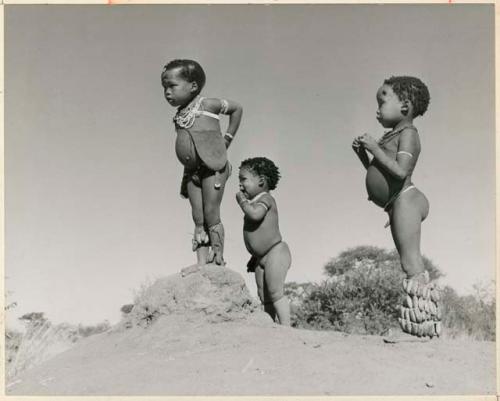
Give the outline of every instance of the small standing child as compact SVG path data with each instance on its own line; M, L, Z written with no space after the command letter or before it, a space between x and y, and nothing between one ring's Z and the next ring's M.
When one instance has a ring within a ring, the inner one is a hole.
M175 148L178 159L185 166L181 186L181 195L190 201L195 228L192 249L197 252L198 266L212 261L219 265L223 264L224 230L220 217L220 207L226 181L230 174L230 168L226 152L239 127L242 115L242 107L235 102L223 99L207 98L199 96L205 84L205 74L201 66L194 60L173 60L164 67L161 78L166 100L171 106L178 107L177 112L173 120L177 134ZM229 123L226 133L222 137L218 114L229 114ZM212 249L209 253L209 245Z
M236 199L244 214L244 221L243 234L246 247L252 256L247 266L249 272L255 272L255 276L259 297L264 306L265 311L276 321L283 325L290 326L290 308L288 300L284 294L284 284L286 275L291 263L291 255L288 245L283 241L279 229L277 204L268 191L275 189L280 177L279 170L271 160L263 157L249 158L241 163L239 175L240 191L236 195Z
M421 222L427 217L429 210L429 203L426 197L412 182L411 177L421 150L418 131L413 125L413 119L426 113L430 99L428 88L419 78L405 76L387 78L377 92L378 111L376 117L383 127L391 129L377 142L370 135L365 134L354 139L352 146L367 171L366 184L369 199L388 213L392 236L400 257L402 268L408 277L403 282L403 288L406 295L405 303L401 308L400 324L404 332L421 337L440 335L441 329L440 323L441 311L438 307L439 292L429 280L429 276L425 268L420 250ZM370 162L367 151L373 156Z

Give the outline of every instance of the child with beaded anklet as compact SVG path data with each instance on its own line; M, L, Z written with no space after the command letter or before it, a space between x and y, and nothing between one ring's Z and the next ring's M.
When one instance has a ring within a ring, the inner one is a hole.
M284 293L284 284L287 272L291 264L291 255L288 245L283 241L279 230L277 205L269 191L275 189L280 176L278 169L272 161L263 157L254 157L242 162L239 173L240 191L236 194L236 199L244 214L244 221L243 234L246 247L252 256L247 266L249 272L254 272L259 296L265 310L274 321L286 326L290 326L290 308L288 300Z
M165 66L161 75L161 80L166 100L171 106L178 107L177 112L173 120L177 134L175 148L177 157L184 167L184 171L181 186L181 196L190 200L195 228L192 248L197 254L198 267L211 261L219 265L224 264L223 254L224 242L224 229L220 217L220 207L226 182L231 172L226 150L229 146L240 125L242 114L242 107L236 102L223 99L201 97L200 93L205 83L205 74L201 66L194 60L173 60ZM229 123L226 133L222 136L219 121L219 114L229 114Z
M401 308L400 326L405 333L420 337L432 337L441 335L441 309L439 305L439 292L433 283L429 283L429 275L425 270L420 249L421 224L429 213L429 203L426 197L412 182L411 177L421 150L418 131L413 125L413 119L426 113L430 99L428 88L419 78L404 76L397 76L385 80L377 92L378 111L376 117L383 127L391 129L378 142L368 134L356 137L353 142L352 147L367 171L366 184L369 199L388 213L392 236L401 261L401 265L407 277L403 282L403 290L406 296ZM368 152L372 155L371 161Z

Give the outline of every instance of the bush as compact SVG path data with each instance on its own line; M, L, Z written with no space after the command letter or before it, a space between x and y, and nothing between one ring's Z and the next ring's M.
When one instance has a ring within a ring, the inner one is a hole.
M399 306L403 300L402 281L405 276L402 270L397 252L370 246L360 246L343 252L325 264L325 272L328 278L319 284L307 283L303 284L291 283L286 284L285 291L291 301L292 326L304 328L334 330L350 333L383 335L391 328L398 328ZM460 297L451 287L444 287L442 303L443 308L445 335L449 337L463 335L483 340L495 340L495 300L492 290L477 286L475 295ZM424 257L424 264L432 280L444 276L429 258Z
M452 288L447 286L443 290L443 324L447 329L446 333L448 337L456 338L465 336L478 340L482 340L495 341L495 309L494 286L490 286L486 293L482 291L481 286L476 284L474 287L474 294L463 296L459 296Z
M34 312L23 315L19 319L25 324L25 332L23 333L11 330L6 330L6 378L7 382L12 382L15 378L20 373L37 365L70 348L77 342L83 338L106 331L110 328L109 322L105 321L94 326L87 326L81 325L76 326L65 323L54 325L46 318L42 312Z
M329 278L320 284L309 285L307 295L298 306L292 309L292 317L293 325L297 327L338 330L349 333L381 334L397 324L398 311L396 306L402 301L401 282L404 276L401 270L397 254L373 247L358 247L341 253L337 258L331 260L325 267L325 271Z

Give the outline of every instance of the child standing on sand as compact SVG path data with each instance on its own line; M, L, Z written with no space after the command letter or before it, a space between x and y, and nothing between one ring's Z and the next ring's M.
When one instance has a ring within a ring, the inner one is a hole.
M279 170L271 160L263 157L254 157L242 162L239 173L240 191L236 195L236 199L244 214L244 224L243 231L245 246L252 256L247 266L249 272L255 272L255 276L259 297L264 306L265 311L282 325L290 326L290 308L288 300L284 294L284 284L286 275L291 263L291 255L288 245L282 240L278 223L278 212L276 203L269 191L275 189L280 177Z
M369 199L388 213L392 236L400 257L402 268L408 277L403 282L403 288L406 294L405 304L401 308L400 324L404 332L421 337L439 335L441 331L440 319L441 312L437 305L439 294L434 285L429 283L429 276L424 266L420 249L421 222L427 217L429 210L429 203L426 197L412 182L411 177L421 150L418 131L413 125L413 119L426 113L430 99L428 88L420 79L406 76L397 76L385 80L377 92L378 111L376 117L383 127L391 129L377 142L370 135L365 134L354 139L352 146L367 171L366 184ZM372 155L371 162L368 153Z
M175 149L178 159L185 166L181 186L181 195L190 201L195 228L192 249L197 252L198 266L212 261L219 265L223 264L224 230L220 217L220 207L226 181L230 174L231 168L227 160L227 150L238 129L242 115L242 107L235 102L223 99L201 97L200 95L205 83L205 74L201 66L194 60L173 60L164 67L161 78L166 100L170 105L178 108L173 120L177 134ZM226 133L222 137L218 114L229 114L229 123ZM212 249L209 254L209 245Z

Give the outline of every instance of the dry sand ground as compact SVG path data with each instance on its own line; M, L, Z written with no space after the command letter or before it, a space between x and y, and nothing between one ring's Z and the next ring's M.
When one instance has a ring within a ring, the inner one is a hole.
M246 287L242 276L233 270L213 265L184 269L182 273L160 279L144 291L118 325L109 331L77 343L75 347L23 373L7 386L7 395L281 395L436 395L495 394L495 343L482 342L435 339L426 343L407 343L385 344L381 337L346 335L335 332L302 330L278 326L258 306Z
M421 395L495 394L495 344L491 342L460 341L439 339L426 343L385 344L379 336L347 336L339 333L311 331L280 327L263 318L258 312L245 321L231 321L211 324L187 322L179 316L164 316L147 328L135 327L128 330L116 330L92 337L19 377L17 382L7 388L7 395L264 395Z

